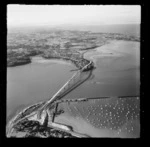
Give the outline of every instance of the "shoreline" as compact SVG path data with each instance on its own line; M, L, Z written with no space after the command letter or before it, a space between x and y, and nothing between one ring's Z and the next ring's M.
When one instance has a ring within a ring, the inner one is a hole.
M105 50L104 52L103 47L115 42L137 42L135 41L118 40L109 40L108 42L100 46L99 46L92 48L86 49L79 51L78 50L79 55L80 60L90 60L94 61L93 57L94 58L105 57L112 56L110 57L115 56L121 55L120 54L115 52L115 53L109 50L110 51L106 50L108 51ZM62 57L61 56L57 56L53 57L54 56L49 56L49 57L45 55L36 55L32 56L26 56L27 60L23 60L21 63L21 61L19 62L15 62L10 64L10 63L8 64L7 62L7 67L15 67L24 65L29 64L33 62L33 59L31 58L34 58L38 56L40 58L43 58L43 61L42 62L37 62L40 63L44 63L47 59L52 60L68 61L68 60L70 61L69 64L74 64L77 68L81 69L81 68L77 62L81 62L79 60L75 60L70 58L66 56ZM91 57L87 57L89 56L87 55L91 53L94 52L92 53L97 55L92 55ZM95 54L98 53L99 55ZM42 59L38 60L40 61ZM54 62L56 63L58 61ZM74 54L73 52L72 55Z
M100 56L104 57L109 55L109 54L106 50L106 53L102 51L101 50L99 50L99 54L101 55L98 55L92 56L94 59L98 57L95 56L99 56L102 57ZM60 60L65 60L66 61L66 59L65 59L63 58L56 58L58 59L54 58L55 60L59 59ZM94 51L98 52L98 47L96 50L93 51L96 52ZM110 56L115 56L116 54L115 55L116 51L115 53ZM70 63L72 60L68 59L67 60L69 60ZM47 58L50 59L54 59L52 58ZM46 60L48 59L43 59ZM91 51L90 49L89 51ZM87 51L86 53L88 53ZM87 58L86 60L88 60ZM112 51L113 51L113 50L112 49ZM84 53L83 54L84 56ZM76 61L75 62L76 64ZM100 49L100 47L99 48Z
M7 69L9 67L15 67L24 65L32 63L31 59L30 59L27 61L19 62L11 64L10 63L7 65Z
M39 63L42 63L43 61L46 61L45 63L49 60L50 61L50 60L53 60L52 62L55 63L57 62L58 63L59 61L63 61L65 64L72 64L75 65L78 69L82 69L87 64L91 62L83 57L81 53L78 52L79 53L79 56L82 56L82 57L78 57L79 59L78 60L72 59L68 57L60 57L60 56L56 56L56 57L47 57L43 55L38 56L39 58L42 58L38 60L37 61L40 61L41 60L42 62L39 62ZM36 56L33 56L29 58L29 60L27 62L21 62L19 63L19 62L12 64L7 65L7 69L8 67L17 67L17 66L26 65L27 64L33 63L34 61L33 58L36 58ZM41 59L43 59L43 61ZM55 62L54 60L56 60ZM69 63L67 61L69 61ZM36 60L35 60L36 61ZM47 60L47 61L46 61ZM54 62L53 62L54 61ZM65 63L66 62L66 63Z
M96 67L96 61L98 58L113 57L120 57L126 55L124 54L128 54L124 52L119 52L115 50L107 49L107 45L109 49L109 45L110 46L117 43L128 42L137 42L135 41L119 40L110 40L110 41L106 43L108 44L104 44L103 46L100 46L92 50L89 50L82 54L85 54L82 56L88 60L92 60L94 63Z
M41 57L43 56L38 57L40 56L36 57L37 56L33 57L32 58L32 62L30 63L38 63L45 64L49 63L56 64L54 63L58 64L56 63L60 64L71 65L73 64L70 62L66 62L66 60L54 58L54 59L52 58L48 59ZM36 60L36 58L37 58L37 59Z

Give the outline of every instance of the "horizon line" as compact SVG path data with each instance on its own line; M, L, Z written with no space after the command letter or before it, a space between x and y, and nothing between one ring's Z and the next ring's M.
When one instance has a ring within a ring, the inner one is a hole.
M113 25L141 25L141 23L119 23L121 24L117 23L115 24L58 24L56 25L46 24L32 25L34 24L20 25L8 25L7 23L7 28L16 27L42 27L43 26L56 27L71 26L98 26Z

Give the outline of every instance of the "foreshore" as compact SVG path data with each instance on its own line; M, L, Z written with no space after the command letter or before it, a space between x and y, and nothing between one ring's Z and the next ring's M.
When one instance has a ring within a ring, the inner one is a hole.
M7 66L10 67L12 67L24 65L31 63L31 59L30 58L26 58L24 61L24 59L20 59L13 61L7 62Z
M65 64L66 65L67 64L72 65L72 63L70 62L66 62L66 60L61 59L57 60L59 59L46 59L42 57L35 57L37 56L33 57L32 56L31 63L35 63L48 64L58 64L56 63L61 64Z
M78 54L74 53L72 53L72 56L73 58L68 57L67 55L61 56L53 56L44 54L37 56L40 58L47 59L45 61L48 59L60 60L65 61L70 61L70 63L73 63L78 69L82 69L83 67L89 63L90 63L90 61L82 57L81 53L78 52ZM34 56L30 57L23 57L23 59L19 58L14 59L16 60L9 61L7 62L7 66L10 67L20 66L23 65L31 63L33 61L32 58L36 57ZM38 59L40 60L42 59ZM27 60L24 60L25 59Z
M77 69L82 75L86 75L86 72L82 73L82 71L87 71L91 73L94 66L96 66L96 70L92 75L96 77L93 81L89 81L86 85L82 85L73 96L70 96L70 98L79 96L76 93L80 93L82 97L82 92L82 91L87 93L83 97L89 97L110 94L118 88L118 91L121 91L121 86L126 88L124 91L128 90L122 83L126 82L128 79L132 82L129 78L127 78L122 74L115 73L110 70L105 72L105 69L107 69L111 66L115 71L116 66L124 70L124 65L127 63L121 64L119 61L115 62L112 61L118 56L124 56L126 51L123 50L128 50L130 51L132 46L127 46L124 48L125 44L120 48L118 44L111 46L110 42L116 40L140 41L140 38L118 34L108 33L77 32L67 31L52 31L47 32L42 32L28 33L20 32L13 34L8 35L7 48L7 67L14 67L23 65L31 63L34 67L34 63L38 67L40 62L40 68L34 68L33 67L31 71L34 71L30 79L27 74L22 74L21 78L26 81L26 86L22 85L22 89L20 89L15 84L16 93L19 93L10 101L15 103L14 107L26 102L23 99L29 100L28 104L31 104L30 98L34 103L34 99L41 96L40 100L45 98L45 94L48 90L48 93L52 93L49 97L53 94L53 89L49 91L50 86L55 87L59 81L61 87L61 82L60 78L64 80L63 75L67 68L71 71L73 67L68 67L63 70L61 65L55 65L53 66L60 69L55 72L55 68L51 68L51 64L59 63L62 64L70 64L77 67ZM52 136L59 137L59 133L60 129L55 126L57 128L52 128L47 126L47 122L52 123L57 123L63 126L63 124L72 127L74 132L75 131L82 133L87 133L91 134L95 137L105 133L100 130L99 133L96 133L99 127L100 123L107 120L99 115L95 116L97 114L97 110L100 110L99 114L101 114L101 108L106 108L104 104L103 106L100 105L104 102L96 101L96 105L92 106L91 100L89 103L85 101L84 108L84 113L80 111L67 116L68 111L64 111L64 114L58 116L53 118L53 113L52 104L48 105L48 109L44 109L44 113L49 114L47 110L51 113L50 117L45 116L42 112L41 115L42 119L40 119L35 117L35 119L29 116L33 112L38 112L42 109L36 109L38 105L34 104L35 106L26 107L26 111L22 108L26 106L19 107L19 110L15 109L15 113L12 114L16 116L21 112L21 115L16 118L15 124L14 128L20 132L29 131L34 136L39 135L40 137L47 136L53 134ZM71 103L73 104L68 106L76 112L76 110L80 110L82 103L79 105ZM21 68L22 73L29 73L31 68L27 68L26 72ZM84 118L88 118L92 122L89 122L85 119L80 119L82 113ZM96 129L91 126L95 123L98 124ZM92 82L99 82L100 84L95 86ZM26 96L26 93L35 93L32 95ZM119 86L116 79L122 82ZM78 114L77 119L71 116ZM71 86L70 90L72 89L78 84ZM104 111L101 115L107 116ZM30 88L31 86L35 87L37 90ZM40 76L40 70L44 73ZM51 78L51 72L55 75ZM112 78L116 80L116 82L112 82ZM41 81L45 82L50 84L43 84ZM45 120L44 123L40 123L41 120ZM36 60L32 59L38 57L40 58ZM131 63L129 59L127 57L127 61ZM110 106L106 110L110 111ZM47 74L47 68L50 69ZM125 77L125 80L119 77ZM106 83L104 86L100 83ZM14 116L10 115L9 119ZM38 83L37 79L41 79ZM130 85L129 81L126 85ZM21 92L23 91L28 91L25 93ZM118 121L117 121L115 117L116 125ZM19 81L18 83L23 82L24 81ZM35 83L33 85L29 82ZM24 101L19 103L22 99ZM15 80L18 79L17 75ZM119 62L119 65L115 64ZM46 63L49 66L45 66ZM50 119L52 114L52 120ZM39 94L34 94L37 92ZM73 109L77 107L78 109ZM92 113L92 118L90 117ZM102 71L101 73L98 71ZM68 72L70 75L72 74ZM31 98L35 96L35 98ZM53 79L55 80L48 80Z

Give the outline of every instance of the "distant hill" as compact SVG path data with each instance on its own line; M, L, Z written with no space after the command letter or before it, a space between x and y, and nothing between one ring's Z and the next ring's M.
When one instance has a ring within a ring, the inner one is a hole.
M140 36L140 24L115 24L117 25L113 24L115 25L91 25L93 26L89 25L82 26L76 25L77 26L73 25L66 25L58 27L56 28L63 29L73 30L88 31L96 32L111 33L119 33L129 35Z
M49 25L37 26L39 25L35 26L31 26L17 27L8 28L8 32L25 31L25 32L36 31L40 31L41 29L41 31L45 30L46 31L50 31L60 29L69 30L86 31L98 32L107 33L118 33L123 34L136 36L140 36L140 24L118 24L114 25L63 25L59 26L61 25L55 26Z

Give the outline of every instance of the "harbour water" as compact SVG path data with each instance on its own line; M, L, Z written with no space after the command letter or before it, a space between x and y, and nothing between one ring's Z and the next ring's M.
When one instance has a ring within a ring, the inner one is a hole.
M110 96L114 96L139 95L140 85L140 42L120 41L111 41L110 43L103 46L95 49L84 54L85 58L89 59L94 61L96 68L93 72L91 78L75 89L64 97L64 99L67 99L83 97L91 97ZM35 57L32 63L26 65L8 68L7 69L7 120L11 117L18 111L27 106L37 102L49 99L54 94L58 91L61 86L74 74L69 70L75 69L75 66L65 61L51 60L46 60L41 58ZM85 132L80 125L75 125L79 127L75 129ZM63 119L64 122L68 119ZM86 124L84 122L80 124Z
M94 61L96 68L93 72L93 74L90 79L78 87L70 93L65 97L66 99L70 98L79 97L91 97L112 96L128 96L139 95L140 89L140 44L139 42L119 41L111 41L111 42L101 47L96 48L92 51L85 53L84 57L86 58Z
M30 64L19 66L7 68L7 119L9 119L18 111L29 105L42 101L46 100L53 96L62 85L72 76L74 72L69 71L76 68L75 66L69 63L63 61L53 60L45 60L38 57L34 57L36 58L33 58L33 62Z

